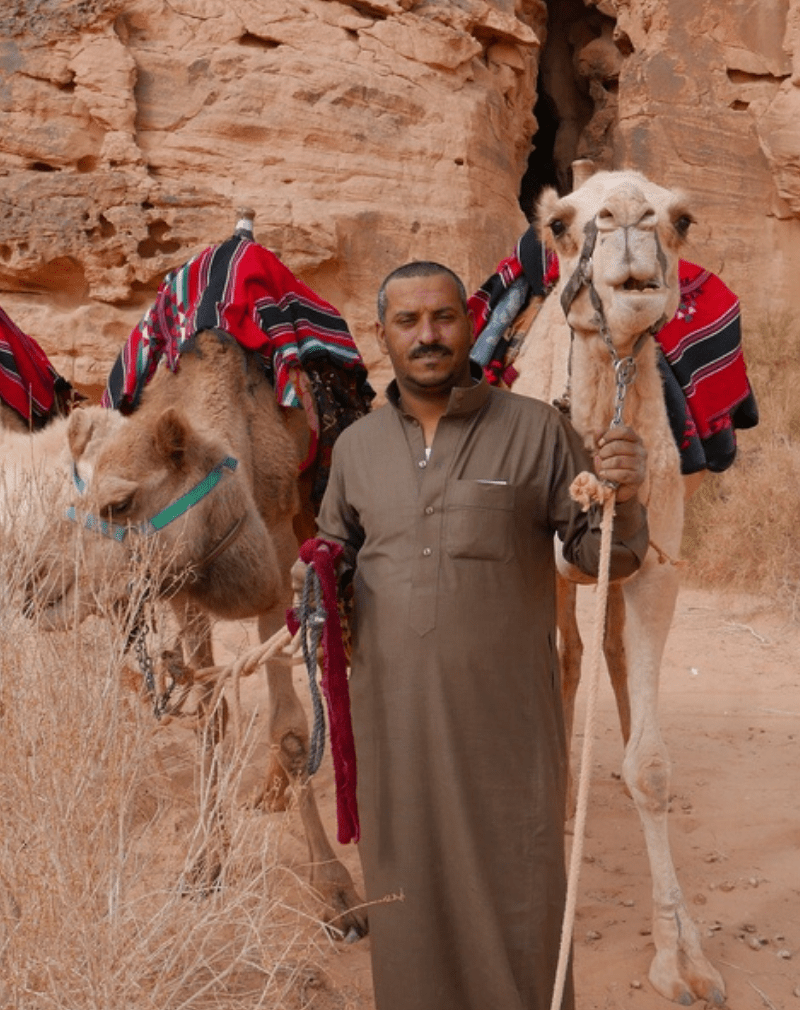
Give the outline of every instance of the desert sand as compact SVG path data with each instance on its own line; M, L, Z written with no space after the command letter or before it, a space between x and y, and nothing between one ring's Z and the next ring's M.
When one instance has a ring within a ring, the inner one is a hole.
M763 598L731 597L698 589L682 590L663 665L660 708L662 730L673 764L670 823L673 855L686 900L700 928L706 952L725 977L729 1010L794 1010L800 1006L800 817L798 806L798 728L800 724L800 625ZM604 676L599 693L590 795L574 934L577 1010L654 1010L671 1005L654 991L646 977L653 948L649 934L651 909L649 870L638 817L620 779L622 748L610 686ZM304 1004L322 1010L372 1010L368 938L353 944L321 942L307 976ZM255 815L285 820L282 859L302 874L305 850L297 814ZM332 771L328 754L316 780L324 819L334 834L335 807ZM231 625L218 628L220 650L234 652L253 629ZM263 680L255 675L243 683L243 705L249 710L263 703ZM582 746L585 684L579 696L573 753L576 763ZM594 609L592 590L582 590L581 617L587 642ZM357 853L352 845L336 848L356 879L360 878ZM295 673L301 686L307 675L301 666Z

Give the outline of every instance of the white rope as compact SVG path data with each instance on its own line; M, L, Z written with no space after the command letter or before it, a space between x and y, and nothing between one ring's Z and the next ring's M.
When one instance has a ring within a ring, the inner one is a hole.
M575 822L560 947L551 1010L561 1010L564 989L571 950L577 899L577 886L582 859L591 770L600 669L605 631L614 507L617 495L611 490L603 503L600 552L593 633L591 650L580 774L576 806Z
M207 667L195 672L193 680L196 684L213 678L215 682L214 691L207 707L208 713L213 712L229 679L232 683L232 693L230 713L235 741L237 745L241 742L241 718L240 679L249 675L260 665L267 660L277 658L294 666L302 663L303 659L299 652L299 632L293 637L285 625L266 641L251 647L229 664Z

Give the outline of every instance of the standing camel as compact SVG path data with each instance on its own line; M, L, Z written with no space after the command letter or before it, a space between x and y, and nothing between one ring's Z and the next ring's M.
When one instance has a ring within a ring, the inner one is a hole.
M159 369L145 389L139 407L102 442L92 468L84 466L88 434L85 411L76 411L69 420L68 437L77 486L73 500L76 515L93 528L104 522L106 534L83 537L83 576L90 585L75 583L75 565L57 566L56 558L66 555L54 537L50 556L41 558L39 568L48 575L31 586L31 598L40 608L41 618L55 628L77 612L76 593L87 606L105 582L117 601L125 599L133 561L146 544L157 543L161 563L157 569L157 588L168 600L182 629L187 663L194 668L212 667L210 618L233 619L256 617L262 642L283 626L286 608L291 604L290 568L298 553L293 522L300 508L297 469L309 442L302 411L281 411L260 359L221 330L204 330L182 346L179 370ZM271 705L267 716L273 757L264 792L275 795L288 780L295 790L309 848L312 884L326 906L326 917L347 935L363 935L367 924L349 873L335 856L318 814L312 784L305 772L308 743L307 718L293 686L291 667L277 658L266 661ZM219 852L209 852L197 870L209 877L218 872ZM212 747L225 727L222 716L207 735ZM224 827L219 823L214 846L224 846Z
M724 1001L724 982L702 951L699 933L686 905L673 864L668 836L670 761L660 732L657 708L660 664L677 597L679 578L674 562L681 544L684 492L678 453L669 424L657 362L654 335L674 315L679 303L678 260L693 219L687 200L631 171L595 173L563 199L551 188L541 195L536 214L542 242L559 257L560 279L557 294L569 328L553 320L557 300L548 298L551 325L543 343L530 334L516 363L520 376L514 390L550 401L568 388L572 422L589 451L615 418L637 430L647 450L647 476L639 495L648 509L651 547L638 573L610 587L605 652L618 708L625 747L623 775L642 822L652 876L654 902L652 936L656 952L648 975L658 993L685 1006L700 998L720 1006ZM575 615L576 583L587 580L559 558L559 622L565 717L571 733L582 651ZM534 327L538 334L546 314L544 309Z

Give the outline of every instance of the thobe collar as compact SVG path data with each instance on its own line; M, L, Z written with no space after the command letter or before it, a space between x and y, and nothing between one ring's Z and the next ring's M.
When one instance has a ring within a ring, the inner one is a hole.
M491 388L484 375L482 367L474 361L470 361L470 372L474 382L468 387L454 387L450 392L450 397L444 416L464 416L477 412L486 402L491 392ZM400 392L396 380L392 380L386 391L386 396L389 403L401 413L405 413L400 404Z

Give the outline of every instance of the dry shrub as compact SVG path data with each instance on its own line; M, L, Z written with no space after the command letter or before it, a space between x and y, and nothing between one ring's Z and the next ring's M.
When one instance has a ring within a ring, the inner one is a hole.
M708 475L688 506L684 540L684 555L690 561L687 583L738 592L764 594L797 617L800 582L800 544L797 533L800 523L800 497L797 490L800 454L800 320L789 313L769 318L759 327L744 334L743 343L748 372L759 407L760 421L757 428L738 432L739 451L734 465L725 473Z
M328 941L315 916L316 902L278 854L285 819L254 814L241 804L240 776L250 756L251 732L238 753L227 752L221 761L219 794L231 842L218 888L204 897L183 894L178 884L203 846L208 822L193 732L180 726L158 729L150 708L126 686L122 674L127 662L111 622L93 617L69 632L44 632L22 614L23 587L28 563L26 548L47 535L53 511L37 531L28 520L24 529L11 522L0 528L0 832L0 1005L28 1010L68 1007L72 1010L227 1008L297 1008L315 973L316 944ZM171 734L170 746L183 763L183 776L165 760L164 734Z

